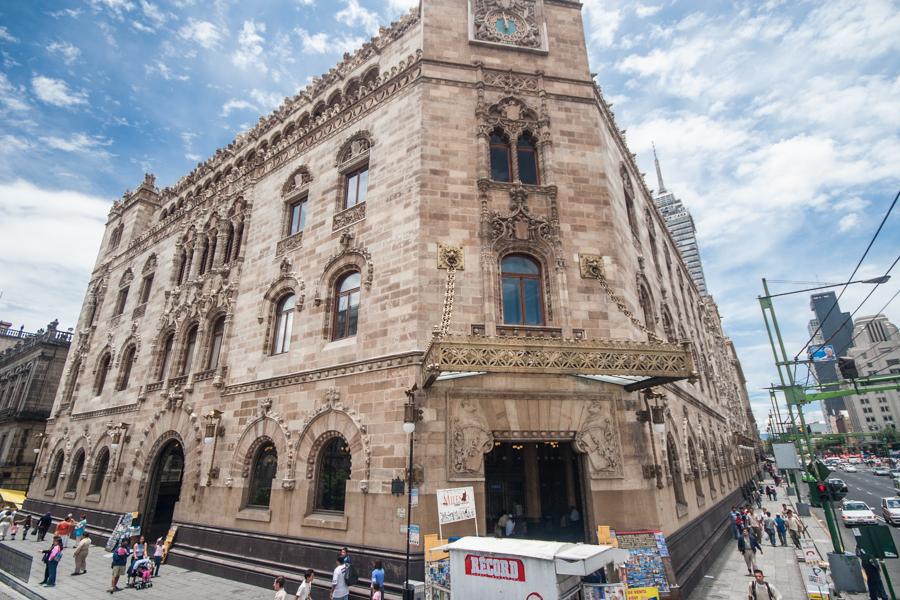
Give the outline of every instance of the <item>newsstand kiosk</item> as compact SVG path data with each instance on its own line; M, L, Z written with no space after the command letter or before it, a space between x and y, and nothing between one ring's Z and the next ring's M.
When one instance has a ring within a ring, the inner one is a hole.
M484 537L465 537L436 549L450 552L450 581L452 598L463 600L492 599L515 600L567 600L580 598L582 579L605 567L623 564L629 557L628 551L608 546L545 541Z

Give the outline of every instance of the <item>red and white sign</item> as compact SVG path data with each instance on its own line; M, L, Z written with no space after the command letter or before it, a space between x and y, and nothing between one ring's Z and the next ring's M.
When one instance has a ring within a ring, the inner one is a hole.
M523 561L518 559L486 556L482 556L467 554L465 560L465 573L469 575L485 577L495 579L525 582L525 569Z

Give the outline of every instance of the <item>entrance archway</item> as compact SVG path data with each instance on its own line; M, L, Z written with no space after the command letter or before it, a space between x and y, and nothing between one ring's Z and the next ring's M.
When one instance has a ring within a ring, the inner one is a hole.
M153 464L144 511L141 519L142 527L142 533L148 541L165 536L172 522L175 507L180 498L180 494L185 462L184 450L180 441L176 439L172 439L161 448Z
M489 532L494 532L499 518L503 513L512 514L515 522L514 536L521 538L581 542L586 540L583 498L583 469L582 455L574 450L570 441L522 441L518 442L495 442L493 448L485 457L486 520Z

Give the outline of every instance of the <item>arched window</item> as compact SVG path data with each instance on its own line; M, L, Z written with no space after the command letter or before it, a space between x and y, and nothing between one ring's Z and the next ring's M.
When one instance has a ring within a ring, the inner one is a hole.
M544 318L541 273L539 264L533 258L523 255L508 255L501 262L502 284L503 318L504 324L515 325L544 325Z
M76 360L70 368L71 375L68 387L67 387L65 395L65 402L70 404L77 386L80 368L81 368L81 364L80 360Z
M168 375L172 357L175 335L174 333L170 333L165 339L162 348L162 352L159 363L160 367L158 375L158 379L161 381L165 379Z
M689 439L688 444L688 455L691 473L694 482L695 492L698 498L703 498L704 496L702 486L700 469L693 439Z
M345 275L337 281L335 292L335 301L334 324L332 339L335 340L355 336L357 332L359 301L360 303L360 274L357 270Z
M710 453L708 444L704 441L701 446L706 470L707 470L707 480L711 495L715 495L716 489L715 490L714 467L713 458Z
M277 470L277 451L273 442L269 441L260 446L255 454L252 465L252 471L247 506L261 508L268 508L270 504L272 486Z
M211 334L206 369L212 369L218 368L225 327L225 317L221 316L214 322Z
M206 272L207 264L210 255L209 248L209 242L205 237L201 237L200 243L202 246L202 251L201 260L199 266L199 270L198 274L201 275Z
M351 457L348 445L342 437L338 436L328 441L321 451L319 459L318 478L316 484L316 510L340 512L344 511L346 491L346 482L350 479L351 469Z
M98 495L101 493L104 480L109 467L110 453L108 447L104 447L100 452L96 459L94 471L88 493L90 495Z
M180 371L181 375L187 375L191 370L194 355L196 347L198 332L198 326L194 325L187 333L182 365Z
M639 289L639 302L643 313L645 326L648 330L653 331L655 330L655 319L653 315L652 302L649 292L645 286L641 285Z
M676 502L679 504L686 505L686 500L684 492L681 470L677 447L670 432L667 437L667 458L669 470L672 478Z
M109 249L111 250L116 248L120 243L123 231L123 225L119 224L113 231L110 238Z
M182 250L180 254L177 281L177 285L180 285L184 283L187 277L191 258L192 258L192 253L189 254L186 250Z
M47 485L47 490L55 490L61 472L64 455L62 450L59 450L53 458L49 473Z
M511 181L512 174L510 144L505 135L498 131L493 131L490 135L490 156L491 178L494 181L507 182Z
M119 391L126 390L128 387L134 361L136 349L135 345L129 345L124 352L121 359L119 380L116 389Z
M280 299L276 306L276 313L275 326L273 340L272 354L280 354L288 351L290 347L290 341L292 333L292 329L293 315L296 304L296 296L293 294L287 294Z
M317 119L323 115L326 109L326 104L320 101L318 104L316 104L312 112L312 118Z
M84 468L85 456L84 450L79 450L73 461L73 466L68 479L65 492L75 492L77 488L78 482L81 477Z
M99 395L102 393L110 367L111 360L111 356L108 352L103 355L99 363L96 374L94 389L95 395Z
M664 307L662 311L662 323L667 341L674 343L678 341L672 318L668 310Z
M519 182L526 184L531 184L536 185L540 183L539 169L536 140L530 133L526 132L519 136L517 143L517 153Z
M363 85L368 86L372 85L377 83L379 75L379 71L377 67L371 67L365 74L362 81Z

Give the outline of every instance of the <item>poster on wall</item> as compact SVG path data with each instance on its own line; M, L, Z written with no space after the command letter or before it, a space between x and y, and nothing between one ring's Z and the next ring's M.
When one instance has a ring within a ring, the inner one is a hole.
M670 561L669 554L664 534L657 530L646 530L642 531L616 531L615 536L619 548L628 550L630 557L626 563L625 568L628 588L655 588L660 592L668 592L670 589L666 563Z
M461 488L438 489L436 492L436 496L438 508L439 524L442 525L465 520L476 519L476 511L474 489L473 487L459 487Z

